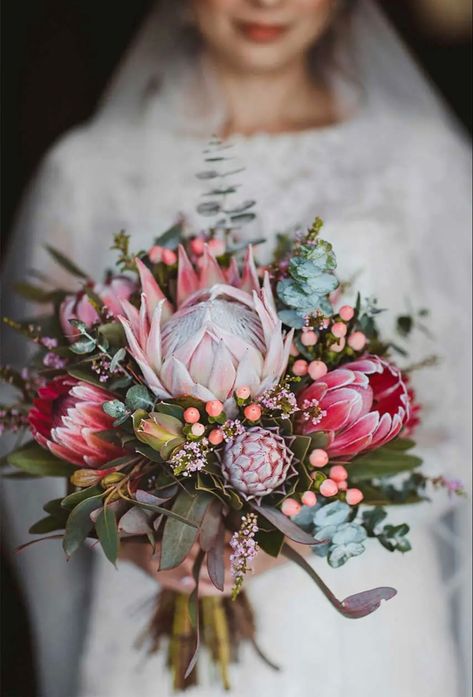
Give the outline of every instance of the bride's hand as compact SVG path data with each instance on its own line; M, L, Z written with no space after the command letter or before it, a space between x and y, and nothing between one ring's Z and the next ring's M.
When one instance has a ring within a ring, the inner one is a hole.
M192 573L193 564L200 548L195 544L187 558L176 568L158 572L158 553L153 554L151 545L131 540L123 542L121 546L120 559L133 563L155 579L162 587L184 593L191 593L195 585ZM260 550L253 561L252 570L247 576L258 575L286 562L285 557L273 558ZM215 588L208 575L206 565L204 562L199 579L199 596L221 595L221 591ZM224 560L225 566L224 594L229 596L233 583L230 572L230 547L226 544ZM289 542L301 554L305 556L311 551L307 546Z

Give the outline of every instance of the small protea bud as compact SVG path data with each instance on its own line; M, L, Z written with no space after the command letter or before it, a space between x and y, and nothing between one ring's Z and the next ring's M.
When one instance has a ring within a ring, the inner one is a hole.
M70 479L71 482L74 486L82 488L86 488L90 486L94 486L96 484L100 481L102 475L100 470L86 469L79 469L74 471Z
M287 446L283 438L276 432L259 427L253 427L240 434L226 444L221 460L223 475L235 489L249 498L265 496L273 491L284 483L293 460L294 456Z

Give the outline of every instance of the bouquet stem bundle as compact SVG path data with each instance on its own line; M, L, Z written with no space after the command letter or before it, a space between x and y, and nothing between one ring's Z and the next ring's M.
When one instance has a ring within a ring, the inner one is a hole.
M242 591L234 601L225 596L205 596L199 599L200 613L199 633L202 646L206 647L213 662L217 666L223 688L229 691L230 685L228 670L230 663L238 660L239 649L242 641L250 641L255 647L258 654L262 655L255 643L255 624L253 611L246 594ZM175 690L184 690L198 683L197 666L186 678L186 672L194 652L197 639L197 629L192 626L189 611L189 595L164 588L158 595L155 608L144 638L148 643L148 654L159 652L163 641L167 639L167 662L173 678L173 686Z

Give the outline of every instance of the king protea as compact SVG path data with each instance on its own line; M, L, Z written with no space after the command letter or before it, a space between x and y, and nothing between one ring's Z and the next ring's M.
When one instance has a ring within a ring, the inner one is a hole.
M206 401L217 399L225 403L239 386L249 386L252 396L257 396L277 383L286 369L292 337L292 333L284 337L281 322L278 318L268 275L261 288L250 247L247 253L241 277L234 262L228 269L222 269L206 248L200 268L196 270L181 245L178 256L178 271L175 308L167 299L149 269L137 258L137 264L142 286L141 306L139 310L125 300L122 304L126 317L120 317L126 334L130 352L139 365L149 389L160 399L190 396Z

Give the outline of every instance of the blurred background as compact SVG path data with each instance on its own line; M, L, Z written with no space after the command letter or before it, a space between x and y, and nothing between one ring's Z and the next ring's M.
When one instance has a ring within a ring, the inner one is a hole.
M3 249L23 192L39 161L52 143L64 132L93 114L98 100L113 71L153 0L134 0L130 2L106 0L2 0L2 131L3 175L1 185L1 223ZM385 0L379 2L396 26L413 53L468 131L472 125L472 105L471 0ZM12 565L2 552L1 563L1 697L36 697L36 685L27 619Z

